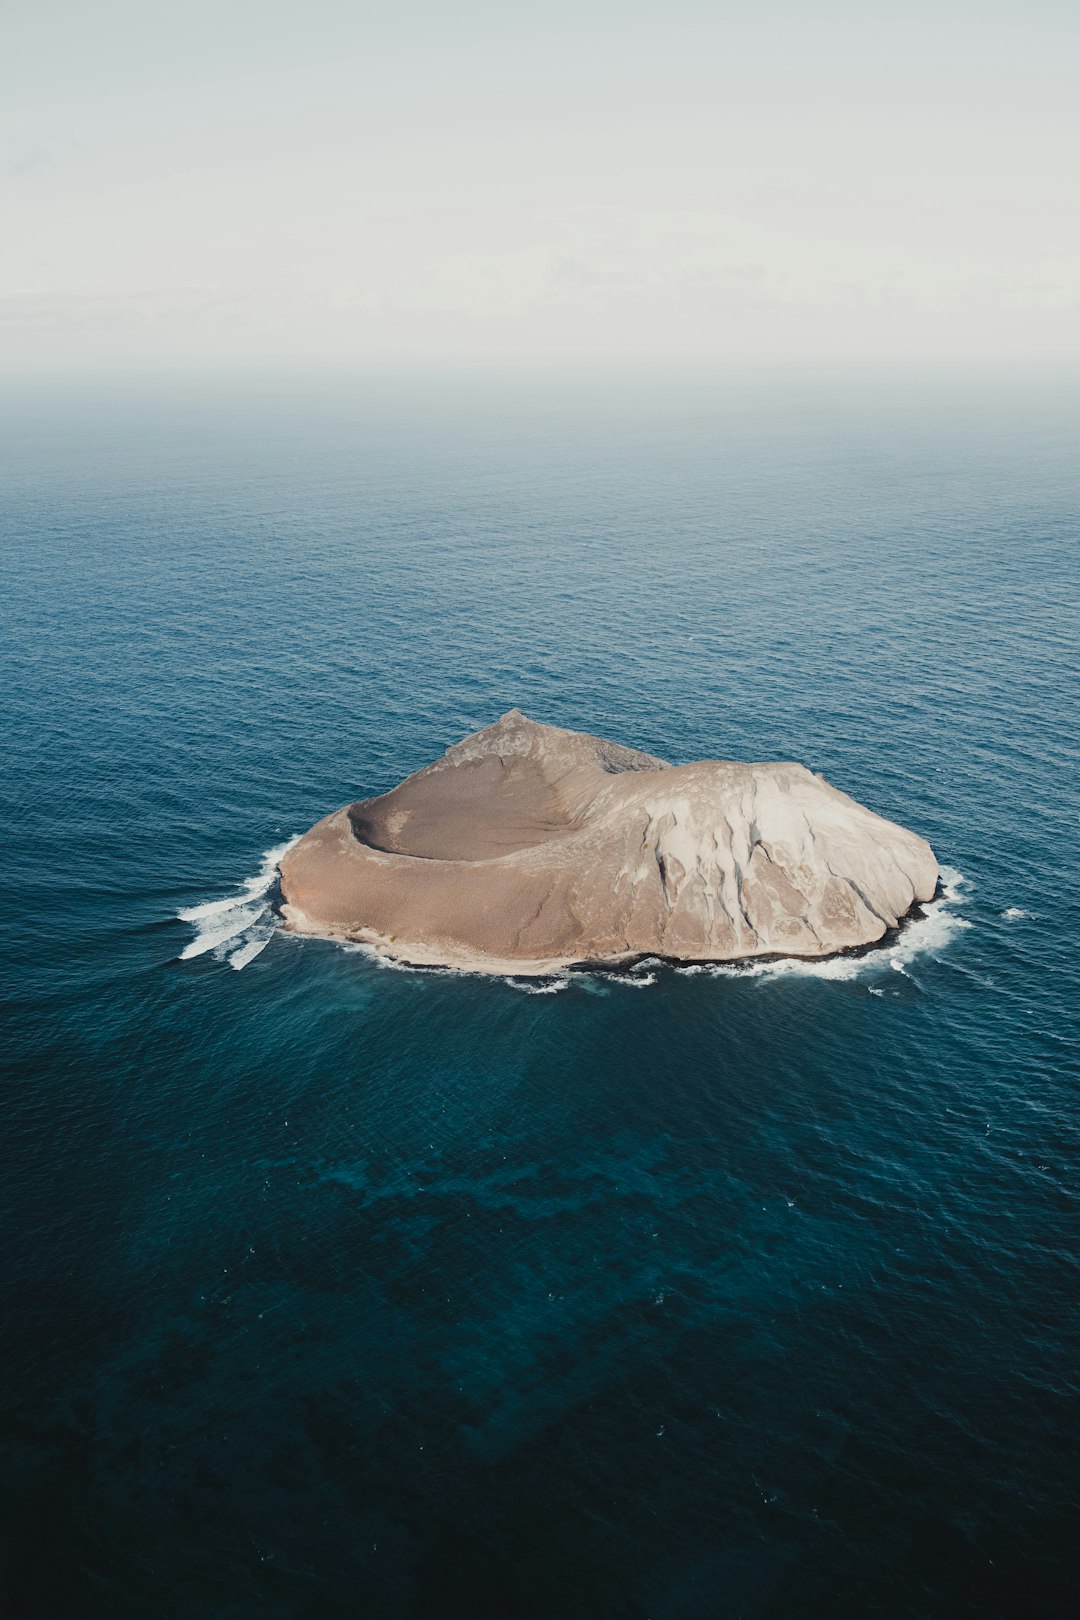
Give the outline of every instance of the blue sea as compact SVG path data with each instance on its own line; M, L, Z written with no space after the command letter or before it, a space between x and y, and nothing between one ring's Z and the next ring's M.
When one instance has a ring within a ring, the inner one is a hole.
M1074 1615L1080 1589L1080 1156L1077 609L1080 390L1059 384L897 380L393 382L339 378L44 380L0 398L4 847L0 1611L11 1620L406 1620L819 1620ZM866 958L803 968L681 972L660 963L533 984L390 969L362 952L274 928L273 852L337 805L387 788L511 706L669 758L796 759L933 843L946 883L923 922Z

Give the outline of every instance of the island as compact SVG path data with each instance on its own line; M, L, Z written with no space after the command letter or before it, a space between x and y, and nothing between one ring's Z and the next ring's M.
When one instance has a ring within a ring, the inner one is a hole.
M546 975L578 965L627 965L647 956L708 964L780 956L814 958L871 947L935 895L938 863L926 840L864 807L801 764L711 760L679 765L590 735L534 722L514 708L384 794L348 805L317 822L280 861L281 911L288 930L360 942L402 963L511 975Z

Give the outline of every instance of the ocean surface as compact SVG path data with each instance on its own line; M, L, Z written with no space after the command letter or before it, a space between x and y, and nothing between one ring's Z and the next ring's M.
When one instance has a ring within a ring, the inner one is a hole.
M399 1620L687 1620L1074 1615L1080 1586L1080 1165L1077 606L1080 389L932 383L719 386L363 384L337 379L42 384L0 397L3 833L1 1614L70 1620ZM388 787L512 705L668 757L794 758L931 841L947 876L941 897L911 931L867 958L799 968L571 976L535 984L388 969L361 952L274 929L273 853L331 808Z

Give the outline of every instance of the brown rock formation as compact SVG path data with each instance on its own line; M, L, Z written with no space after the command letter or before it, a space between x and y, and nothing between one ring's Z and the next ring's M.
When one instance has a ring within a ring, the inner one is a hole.
M874 943L936 889L939 867L926 841L864 808L801 765L710 761L678 766L588 735L536 724L514 709L387 793L338 810L315 825L280 863L285 920L294 931L355 939L404 962L516 974L546 973L575 963L627 961L647 954L703 962L774 955L817 957Z

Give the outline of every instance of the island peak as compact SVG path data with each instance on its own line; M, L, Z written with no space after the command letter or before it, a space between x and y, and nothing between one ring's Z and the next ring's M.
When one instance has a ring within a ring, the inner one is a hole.
M818 957L873 944L936 891L938 863L925 840L862 806L801 764L707 760L681 766L590 734L542 724L513 708L386 793L345 807L316 824L283 858L281 872L284 920L295 931L355 939L404 962L533 975L589 962L625 962L647 955L698 961L728 961L775 955Z

